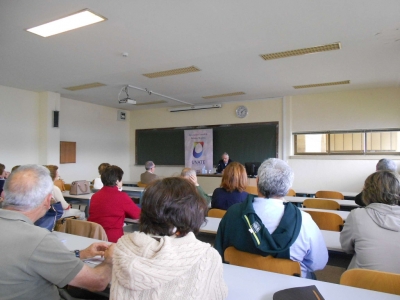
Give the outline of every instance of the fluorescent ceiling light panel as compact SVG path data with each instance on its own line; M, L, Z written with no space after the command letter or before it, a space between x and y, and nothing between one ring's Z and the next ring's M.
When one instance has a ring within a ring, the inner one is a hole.
M330 86L346 84L350 84L350 80L344 80L346 81L331 82L323 83L314 84L302 85L294 86L292 87L296 89L309 88L319 87Z
M43 37L47 37L82 27L103 21L108 20L101 16L95 14L89 10L85 9L69 16L50 22L44 24L39 26L28 29L26 30L32 33L39 35Z
M142 75L149 78L155 78L169 76L177 75L200 71L201 70L194 66L189 66L191 67L188 67L163 71L151 73L143 74Z
M88 89L92 88L105 86L105 84L97 82L93 83L92 83L81 85L69 87L63 88L70 91L74 91Z
M287 51L260 55L264 60L270 60L288 57L301 55L328 51L341 49L341 45L338 41L338 43L336 43L320 46L299 49Z
M215 95L201 97L204 99L210 99L215 98L228 97L242 95L246 94L243 92L234 92L232 93L221 94Z

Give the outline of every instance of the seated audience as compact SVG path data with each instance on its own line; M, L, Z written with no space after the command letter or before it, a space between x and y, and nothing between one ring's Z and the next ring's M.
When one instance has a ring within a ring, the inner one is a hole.
M257 180L258 196L250 194L245 202L231 206L220 222L214 246L218 251L223 259L225 249L232 246L241 251L265 256L270 255L280 258L284 258L300 262L302 277L315 278L314 271L325 268L328 258L328 252L322 234L310 215L299 210L296 206L289 202L285 202L284 198L292 184L294 176L292 170L283 160L272 158L263 162L259 168Z
M379 171L372 174L366 179L362 193L364 202L367 206L364 208L360 208L352 210L347 218L342 231L340 235L340 239L343 250L348 253L354 254L351 262L348 268L361 268L396 273L400 273L400 265L398 260L400 249L400 208L398 204L400 200L400 178L397 173L388 171Z
M226 168L229 163L233 162L229 157L228 153L224 152L221 157L221 159L218 163L216 170L217 175L218 174L223 173L225 168Z
M101 180L101 176L104 171L110 164L108 163L101 163L98 167L99 177L95 178L93 184L93 189L98 190L102 188L103 186L103 184Z
M139 219L141 210L126 193L120 191L119 189L122 189L122 178L124 173L122 169L117 166L113 165L106 168L102 174L101 179L104 186L92 196L89 208L89 216L88 221L94 222L100 224L105 229L109 242L117 242L118 240L123 234L124 219L127 218Z
M81 220L85 220L85 213L80 211L79 209L75 209L70 206L65 200L61 191L59 187L55 185L53 185L53 198L55 203L61 203L61 205L63 209L64 210L62 215L61 218L70 217L74 216ZM59 176L58 166L54 165L48 165L44 167L46 167L49 169L51 178L52 178L53 182L57 180Z
M95 291L101 291L105 289L111 280L113 246L109 247L108 243L95 243L83 250L74 252L68 251L64 244L52 233L42 228L32 225L35 221L42 217L49 208L53 189L53 183L48 170L42 166L34 165L26 165L20 167L9 176L5 185L5 198L3 208L0 212L0 249L1 253L0 260L0 299L60 299L57 287L63 287L67 284ZM85 265L81 260L93 257L98 255L106 257L104 262L94 268Z
M5 170L5 165L0 163L0 195L3 190L3 188L5 181L10 173Z
M208 205L210 205L211 201L211 199L198 183L197 178L196 171L190 168L184 168L181 173L181 177L188 179L191 182L196 186L197 190L202 197L203 197L207 204Z
M126 300L131 299L225 299L227 295L227 288L224 282L222 262L217 252L208 244L197 240L195 236L204 222L207 211L206 203L197 192L195 186L187 180L177 177L173 177L155 181L149 185L144 193L142 200L142 211L140 219L140 231L126 235L119 240L116 246L113 259L114 263L111 287L110 299Z
M158 177L155 173L154 175L155 168L155 164L151 161L147 161L145 164L145 172L141 174L140 178L140 182L143 184L148 184L152 182L153 181L158 179Z
M392 160L386 159L380 159L377 164L376 167L376 171L383 171L385 170L390 171L397 172L397 167L396 163ZM362 192L357 195L356 194L355 200L356 204L363 207L366 206L363 201L362 196Z
M238 162L231 162L225 169L222 177L221 186L214 190L212 197L211 207L226 210L232 205L238 203L244 202L248 194L245 190L247 186L247 174L244 166Z

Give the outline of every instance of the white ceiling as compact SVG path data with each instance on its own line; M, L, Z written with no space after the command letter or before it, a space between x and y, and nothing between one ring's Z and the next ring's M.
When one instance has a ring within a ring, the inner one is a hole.
M400 0L337 0L333 1L299 0L200 0L117 0L113 1L97 0L86 1L36 0L0 0L0 85L35 91L49 91L60 93L62 97L128 110L182 105L169 99L164 105L118 105L118 92L127 84L143 88L197 105L270 98L293 95L380 87L399 86L400 76ZM44 39L24 30L70 14L86 8L106 17L107 21ZM341 42L341 50L292 57L268 61L264 60L258 55L335 43ZM141 74L186 67L196 66L201 72L150 79ZM296 90L292 86L348 80L352 83L347 85ZM130 89L128 93L140 103L167 99ZM101 81L107 86L72 92L63 88ZM206 100L201 97L243 91L244 95ZM123 51L129 53L128 57L122 56Z

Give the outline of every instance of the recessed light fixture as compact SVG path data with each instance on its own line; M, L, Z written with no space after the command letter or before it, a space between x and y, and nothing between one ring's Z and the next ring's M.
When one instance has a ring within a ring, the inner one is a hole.
M227 97L234 96L243 95L246 93L242 92L235 92L231 93L222 94L214 95L201 97L204 99L209 99L216 98Z
M32 33L39 35L43 37L47 37L68 31L89 25L103 21L108 20L101 16L94 13L87 9L83 10L63 18L34 27L26 30Z
M260 55L264 60L269 60L282 58L301 55L328 51L341 49L341 44L339 42L335 43L321 46L317 46L313 47L299 49L287 51Z
M144 76L150 78L155 78L167 76L171 76L175 75L184 74L192 72L197 72L201 70L194 66L190 66L190 67L181 68L157 72L152 73L142 74Z
M88 89L92 88L105 86L105 84L97 82L93 82L95 83L84 84L82 85L67 87L63 89L65 89L71 91L75 91L79 90Z
M346 81L331 82L323 83L312 84L302 85L294 86L292 87L296 89L309 88L319 87L330 86L346 84L350 84L350 80L344 80Z

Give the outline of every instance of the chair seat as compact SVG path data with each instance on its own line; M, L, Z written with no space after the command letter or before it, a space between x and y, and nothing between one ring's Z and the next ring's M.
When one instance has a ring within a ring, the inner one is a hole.
M289 259L275 258L271 256L265 256L249 253L238 250L235 247L231 246L225 250L224 255L224 260L229 263L234 265L256 269L261 270L283 274L295 276L301 276L301 272L300 263Z

